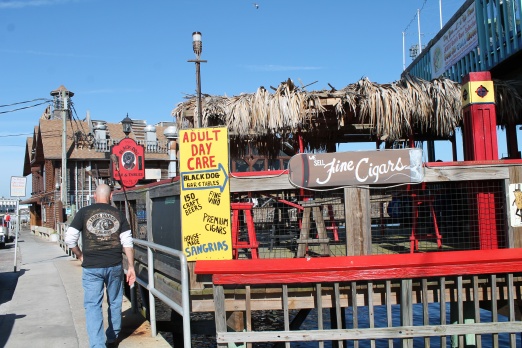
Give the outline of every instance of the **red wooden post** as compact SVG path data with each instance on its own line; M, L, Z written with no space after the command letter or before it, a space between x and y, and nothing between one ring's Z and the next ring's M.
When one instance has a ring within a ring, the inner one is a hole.
M464 159L468 161L481 160L498 160L498 146L496 130L496 113L494 93L494 88L490 72L471 72L462 79L462 95L463 115ZM498 249L498 242L495 215L495 194L486 187L475 186L476 193L476 214L480 249Z
M470 73L463 78L462 83L462 99L464 122L464 127L463 131L465 144L464 149L464 160L498 160L498 147L496 129L496 113L493 84L490 71Z

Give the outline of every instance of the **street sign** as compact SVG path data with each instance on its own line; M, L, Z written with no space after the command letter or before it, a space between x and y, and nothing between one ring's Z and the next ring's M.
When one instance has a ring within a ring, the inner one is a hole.
M228 165L229 161L228 150L228 131L226 127L205 128L181 130L179 136L179 160L181 184L180 190L183 249L189 261L200 260L219 260L232 259L230 198Z
M10 196L13 197L25 197L26 195L26 177L11 176L10 192Z

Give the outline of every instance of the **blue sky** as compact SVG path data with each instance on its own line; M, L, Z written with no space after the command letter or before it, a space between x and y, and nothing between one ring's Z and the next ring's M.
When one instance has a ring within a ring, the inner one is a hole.
M72 99L79 120L84 119L88 109L92 118L118 123L128 113L131 118L146 120L148 124L172 120L171 111L187 95L195 93L195 66L186 60L194 59L192 48L192 31L201 31L203 38L203 52L201 58L209 61L201 66L202 93L219 95L234 95L253 92L260 86L275 86L289 78L297 84L309 85L308 90L329 89L328 83L339 89L364 77L381 84L399 80L403 65L403 30L405 34L406 50L418 41L416 10L423 8L420 17L423 45L439 31L439 0L380 0L366 1L344 0L321 1L267 0L180 1L162 0L139 1L81 0L0 0L0 106L50 97L50 92L62 85L76 94ZM8 107L0 107L0 150L3 156L3 169L0 173L0 196L9 197L10 176L22 176L26 136L31 133L46 105L13 112L5 112L21 106L32 106L36 102ZM465 0L442 0L443 23L449 20ZM407 51L406 62L411 62ZM27 193L31 192L29 179Z

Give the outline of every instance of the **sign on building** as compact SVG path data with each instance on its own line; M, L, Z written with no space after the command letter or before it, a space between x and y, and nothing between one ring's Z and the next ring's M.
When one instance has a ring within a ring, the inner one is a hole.
M123 187L134 187L140 179L143 179L145 175L145 165L144 146L137 144L132 138L125 138L116 145L111 148L111 159L112 173L114 180L120 181Z
M11 176L10 191L10 196L13 197L25 197L26 195L26 177Z
M200 260L219 260L232 258L231 229L230 200L228 169L229 158L228 153L228 128L219 127L181 130L178 139L179 147L180 193L183 249L189 261Z
M298 187L311 188L337 186L351 186L377 184L420 183L424 176L422 164L422 149L398 149L393 150L359 151L331 153L309 154L299 154L292 157L289 163L289 181Z
M469 52L478 46L478 38L475 5L474 1L444 33L435 43L430 50L432 78L434 79L440 76Z

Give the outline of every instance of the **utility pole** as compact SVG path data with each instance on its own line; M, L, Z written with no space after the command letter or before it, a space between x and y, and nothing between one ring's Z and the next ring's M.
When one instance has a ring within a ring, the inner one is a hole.
M64 209L66 207L67 203L67 151L66 147L67 143L67 128L68 106L68 95L67 91L63 90L62 93L62 98L64 111L62 115L62 155L61 178L61 200Z
M403 71L405 70L406 66L405 49L405 33L403 30L402 35L402 43L403 59Z
M418 29L418 54L420 54L422 50L421 37L421 33L420 16L420 9L417 9L417 13Z
M439 0L439 13L440 25L441 30L442 28L442 0Z

